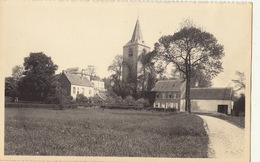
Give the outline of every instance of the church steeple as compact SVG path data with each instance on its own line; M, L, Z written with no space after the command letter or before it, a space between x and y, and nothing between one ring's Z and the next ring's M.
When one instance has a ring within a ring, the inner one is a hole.
M123 82L127 83L134 83L137 87L137 77L139 73L140 73L142 68L141 67L142 65L139 60L139 56L143 53L147 53L150 51L150 47L146 46L144 42L140 26L139 19L137 19L132 37L130 41L123 47L123 61L122 76Z
M139 19L137 19L136 23L132 37L131 42L134 43L144 43L144 41L142 35L141 28L139 23Z

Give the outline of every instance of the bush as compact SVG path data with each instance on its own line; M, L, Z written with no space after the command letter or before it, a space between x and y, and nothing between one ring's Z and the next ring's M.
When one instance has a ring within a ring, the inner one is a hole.
M135 101L136 102L134 98L131 96L127 96L124 100L124 104L127 105L135 105Z
M59 105L55 104L42 104L26 103L5 103L5 108L44 108L51 109L55 109L59 108Z
M144 106L146 106L150 105L148 100L144 99L145 98L141 98L137 100L136 103L136 104Z
M82 104L86 104L90 102L90 101L87 97L82 94L78 94L76 97L76 103Z
M48 98L47 96L46 103L49 104L60 104L61 102L60 98L56 96L49 96Z

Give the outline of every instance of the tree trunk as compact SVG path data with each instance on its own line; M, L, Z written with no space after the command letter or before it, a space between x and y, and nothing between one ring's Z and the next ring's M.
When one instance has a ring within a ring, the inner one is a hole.
M191 57L189 53L188 56L188 66L187 81L187 90L186 88L187 96L187 102L188 106L187 104L188 113L191 113L191 104L190 97L190 93L191 83L190 85L191 81Z
M185 112L191 113L191 105L190 96L191 80L191 74L190 59L190 55L188 55L188 60L185 61L186 63L185 62L186 66L186 82L185 97Z
M190 72L188 72L186 84L186 94L187 108L188 113L191 113L191 108L190 93L190 86L191 88L190 83Z
M144 74L142 75L144 75L142 83L142 97L144 97L145 86L146 76L146 72L145 65L143 65L144 70L143 68L143 70Z

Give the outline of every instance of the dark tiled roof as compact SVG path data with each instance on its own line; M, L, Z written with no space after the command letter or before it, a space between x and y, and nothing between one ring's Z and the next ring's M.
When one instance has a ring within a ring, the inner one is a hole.
M232 100L233 98L233 89L228 87L229 88L191 88L190 94L190 98L193 99L216 100Z
M182 80L177 80L177 79L175 80L161 80L156 83L154 89L153 87L152 91L177 91L181 90L181 88L185 82L180 81Z
M88 78L83 77L83 79L82 80L81 76L75 74L71 74L66 72L64 72L64 74L70 82L72 85L76 85L88 87L93 87L92 83L87 79Z

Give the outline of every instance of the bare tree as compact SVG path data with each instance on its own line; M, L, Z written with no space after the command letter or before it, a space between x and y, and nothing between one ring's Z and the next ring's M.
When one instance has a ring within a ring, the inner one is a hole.
M93 80L96 76L96 67L93 65L88 65L86 69L86 74L90 76L90 80Z
M245 89L245 81L246 81L244 72L242 72L236 71L237 78L233 80L232 80L235 84L235 89L236 87L235 91L239 91L240 90Z

